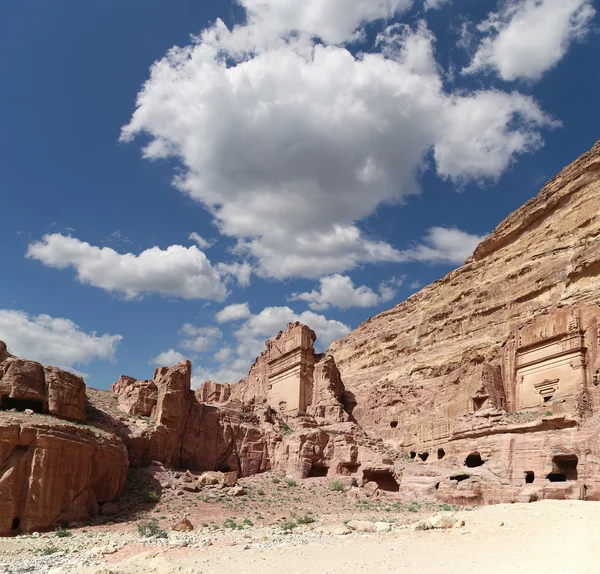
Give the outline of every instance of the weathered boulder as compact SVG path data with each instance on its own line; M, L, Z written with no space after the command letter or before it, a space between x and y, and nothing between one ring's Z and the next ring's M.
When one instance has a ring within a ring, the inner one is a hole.
M70 420L81 421L85 421L85 402L86 398L85 394L86 386L84 380L79 376L57 368L49 366L45 366L44 371L48 400L48 412L52 415Z

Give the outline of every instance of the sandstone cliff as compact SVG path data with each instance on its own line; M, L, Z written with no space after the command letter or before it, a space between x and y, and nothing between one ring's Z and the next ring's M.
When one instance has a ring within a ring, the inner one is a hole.
M481 469L456 474L460 480L449 480L447 488L437 479L431 481L430 493L458 500L500 501L513 499L510 483L536 490L532 496L545 496L543 491L555 479L568 482L571 497L599 498L597 433L600 404L599 370L600 268L600 142L545 185L540 194L508 217L482 242L464 265L390 310L373 317L328 349L339 368L353 416L361 426L421 463L464 466L470 452L481 456ZM497 483L482 494L480 481ZM414 468L404 474L418 473Z

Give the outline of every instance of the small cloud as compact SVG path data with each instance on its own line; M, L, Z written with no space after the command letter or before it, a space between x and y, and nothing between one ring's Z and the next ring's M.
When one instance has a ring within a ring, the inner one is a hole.
M248 303L246 302L239 304L232 304L227 306L217 313L216 313L215 317L218 323L223 323L247 318L251 315Z
M207 240L195 232L189 233L189 239L193 241L202 249L207 249L213 246L215 242L214 240Z
M149 363L159 366L166 366L171 367L178 363L187 359L183 354L173 349L169 349L169 350L161 353L157 356L149 361Z

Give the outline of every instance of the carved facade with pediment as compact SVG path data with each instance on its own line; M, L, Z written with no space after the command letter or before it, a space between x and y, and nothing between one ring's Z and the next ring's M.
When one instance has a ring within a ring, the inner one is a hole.
M516 330L505 346L504 352L503 373L509 411L519 411L547 406L551 410L572 414L577 410L578 397L594 380L594 374L598 366L598 318L600 307L578 308L559 308L538 317Z

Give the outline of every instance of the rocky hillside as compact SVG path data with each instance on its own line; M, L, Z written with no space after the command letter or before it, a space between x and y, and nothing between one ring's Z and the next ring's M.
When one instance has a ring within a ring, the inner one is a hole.
M399 447L423 442L422 424L441 425L469 412L468 397L481 382L481 364L501 367L503 349L515 329L555 309L577 305L587 308L583 315L591 318L600 300L600 147L600 142L547 183L537 196L505 219L462 266L390 310L371 318L345 338L335 342L328 352L334 356L347 391L346 398L358 423L365 428L376 431Z

